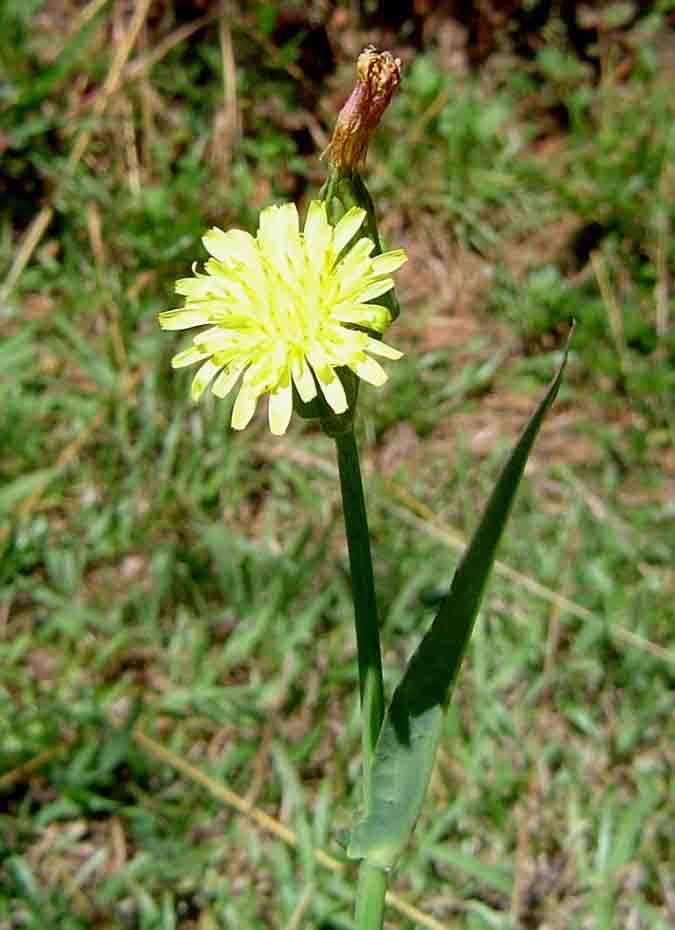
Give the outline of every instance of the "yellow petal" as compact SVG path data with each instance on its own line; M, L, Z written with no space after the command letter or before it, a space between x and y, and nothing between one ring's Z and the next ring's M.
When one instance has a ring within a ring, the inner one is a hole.
M364 380L375 386L380 386L384 384L388 378L387 374L380 364L371 358L367 357L364 361L357 362L354 367L356 374Z
M232 229L226 232L214 226L202 238L202 242L207 250L215 259L228 265L234 262L241 262L247 265L257 260L258 254L255 239L247 232L237 229Z
M223 366L209 359L199 368L192 382L191 389L191 397L194 402L198 401L206 388Z
M212 388L212 393L219 398L225 398L230 392L246 367L247 361L242 363L226 366L216 379Z
M407 260L406 253L401 249L386 252L372 259L371 265L373 273L377 275L386 275L395 271L403 265Z
M193 364L206 358L212 354L208 351L201 351L195 346L193 346L176 354L171 360L171 364L172 368L177 369Z
M317 394L316 384L306 360L303 356L300 360L294 360L292 367L292 378L300 397L306 404L315 398Z
M394 360L397 360L403 357L403 353L396 349L380 341L373 339L368 339L367 348L368 352L387 358Z
M159 313L158 318L161 328L165 330L181 330L208 323L209 319L208 311L202 309L198 310L184 308Z
M279 207L279 218L278 223L282 230L282 241L285 242L292 239L297 239L299 236L299 219L297 209L295 203L288 203Z
M278 388L270 394L268 408L268 416L270 429L273 435L282 435L286 432L292 413L292 389L290 381L287 384Z
M175 284L175 292L185 297L190 301L199 300L213 296L215 287L217 290L218 281L211 276L204 275L200 275L190 278L185 278L177 280Z
M356 301L360 303L365 303L378 297L394 288L394 281L390 277L373 281L368 284L360 291L356 294Z
M356 287L362 286L362 281L367 281L371 265L370 254L374 248L374 243L369 239L362 237L337 266L334 271L335 279L342 294L347 294Z
M392 319L388 309L379 305L367 304L344 304L337 307L332 313L332 317L343 322L366 327L377 332L383 332Z
M338 256L344 248L352 239L363 223L366 213L363 209L357 207L353 207L347 211L334 228L333 239L333 250Z
M327 249L331 246L333 238L333 231L327 220L325 203L314 200L309 206L304 226L304 239L307 253L315 267L321 265L324 259Z
M339 278L344 274L348 274L355 265L359 265L363 260L369 257L375 247L373 241L366 237L361 237L338 264L335 270Z
M198 334L193 340L195 346L199 351L206 352L210 354L228 349L236 345L237 334L236 330L216 326Z
M320 387L325 397L328 404L336 414L345 412L348 408L347 399L341 381L334 373L332 369L328 368L316 373L318 378Z
M242 430L247 426L254 415L257 403L257 396L244 384L241 388L238 394L232 411L231 424L232 428L238 430Z
M298 266L302 253L298 229L299 224L297 210L294 204L269 207L261 213L260 222L257 238L261 252L266 262L271 263L274 270L288 285L293 285L296 275L293 268Z

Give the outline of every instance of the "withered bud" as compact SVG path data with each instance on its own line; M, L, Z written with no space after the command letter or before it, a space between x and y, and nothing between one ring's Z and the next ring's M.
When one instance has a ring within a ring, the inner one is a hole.
M339 115L329 144L325 152L334 168L357 169L365 160L370 139L399 82L401 75L400 66L401 62L388 51L378 52L374 46L368 46L359 56L357 63L357 83Z

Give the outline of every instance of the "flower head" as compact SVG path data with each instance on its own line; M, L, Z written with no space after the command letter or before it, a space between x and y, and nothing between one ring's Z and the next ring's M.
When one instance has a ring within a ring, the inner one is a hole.
M185 297L185 307L159 314L160 326L171 331L206 325L194 338L192 345L172 358L174 369L201 362L192 383L191 396L197 401L209 385L216 396L225 397L240 382L230 421L234 429L243 429L251 420L260 396L269 392L269 423L272 433L280 435L286 431L293 409L293 386L303 402L312 402L320 391L332 411L342 414L349 406L336 368L346 366L362 379L378 386L386 382L387 374L373 356L398 359L402 354L369 334L382 332L391 319L388 309L372 302L395 286L390 274L407 260L402 249L371 257L375 245L365 236L352 243L365 218L365 211L352 207L333 228L328 221L324 203L312 201L301 234L295 204L275 205L262 211L256 238L237 228L226 232L214 227L202 239L211 257L205 264L204 272L176 282L176 291Z

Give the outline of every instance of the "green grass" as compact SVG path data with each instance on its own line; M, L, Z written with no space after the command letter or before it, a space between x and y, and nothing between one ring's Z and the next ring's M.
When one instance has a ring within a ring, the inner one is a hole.
M271 440L261 419L241 435L228 431L228 403L189 404L187 377L168 368L177 341L157 327L156 313L170 307L172 285L201 255L200 236L210 224L253 226L259 207L276 198L313 195L323 171L293 119L310 105L288 62L300 68L302 36L280 38L282 56L271 61L260 42L277 42L273 15L265 5L232 29L245 138L228 163L213 141L224 100L216 24L182 43L119 95L133 115L141 188L134 188L120 106L96 125L89 153L69 179L63 168L74 139L66 92L80 75L99 88L109 65L110 9L85 34L58 35L61 57L50 71L41 63L58 26L31 27L35 4L12 4L3 38L0 129L10 141L0 166L2 276L41 201L55 196L56 216L16 287L0 308L0 777L54 746L60 753L0 790L0 927L87 928L351 927L353 866L340 876L313 861L313 845L338 858L360 802L358 689L348 573L331 442L297 419L285 440ZM672 905L673 584L673 302L659 318L655 288L673 266L672 75L658 57L664 23L653 16L630 38L639 51L629 76L597 83L563 46L524 63L505 53L474 77L449 79L432 44L412 63L371 154L369 177L390 246L406 245L411 256L400 294L404 311L390 338L407 352L383 391L362 391L360 418L389 694L450 578L459 553L396 498L389 480L432 509L441 524L468 537L508 448L555 368L560 329L572 314L579 322L565 386L533 458L500 558L504 564L578 604L576 612L530 592L521 578L495 573L451 709L429 799L392 887L448 928L668 929L675 921ZM133 725L296 831L299 845L291 849L157 758L131 737ZM452 276L477 261L483 282L469 301ZM169 5L148 31L150 48L178 25ZM598 286L592 251L620 310L620 331ZM92 210L100 217L105 260L98 268L90 234ZM412 930L416 923L389 909L389 926ZM439 322L448 326L447 341L429 339ZM351 65L345 60L339 87L349 87ZM439 300L438 266L450 282ZM437 114L420 119L442 93ZM152 131L142 120L151 99ZM452 328L472 324L464 340Z

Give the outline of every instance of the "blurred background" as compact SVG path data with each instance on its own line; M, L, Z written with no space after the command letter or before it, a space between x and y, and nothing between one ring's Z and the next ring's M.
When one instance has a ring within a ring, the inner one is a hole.
M0 928L84 928L350 928L352 866L342 867L344 837L359 807L359 720L349 581L331 442L310 423L294 420L286 438L270 438L263 410L243 435L228 431L230 402L188 403L189 372L170 372L169 360L181 343L156 325L157 312L176 306L172 283L206 256L199 238L210 224L256 230L258 210L271 202L315 197L327 170L319 158L353 82L356 56L370 41L401 56L404 79L371 148L365 172L388 247L405 247L410 260L397 278L403 312L388 338L406 352L384 389L361 391L359 429L364 458L389 693L441 597L506 452L554 372L570 316L579 321L565 384L535 450L453 701L427 805L392 887L423 914L388 910L388 928L667 930L675 925L673 863L675 450L674 445L675 3L540 0L316 2L3 0L0 49ZM334 865L313 859L313 846L329 850Z

